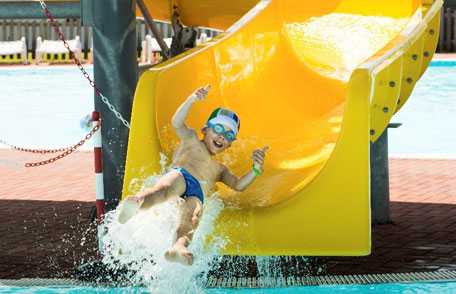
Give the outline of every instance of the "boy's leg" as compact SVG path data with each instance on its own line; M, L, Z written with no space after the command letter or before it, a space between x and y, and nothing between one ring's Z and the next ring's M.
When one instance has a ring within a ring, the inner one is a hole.
M123 205L119 214L119 222L124 223L126 222L135 215L139 208L148 208L153 206L156 204L161 203L173 197L177 197L183 194L186 186L185 181L178 171L172 170L161 177L153 187L148 188L134 196L128 197Z
M181 218L179 226L176 233L176 241L172 248L168 249L165 255L166 259L172 261L176 261L182 263L186 265L191 265L193 262L193 254L189 251L187 247L192 239L194 231L197 227L202 213L202 204L198 198L194 197L188 197L182 205Z
M131 198L138 202L142 202L141 208L148 208L165 201L169 199L184 194L186 186L185 181L181 174L177 170L172 170L164 175L155 183L153 187L148 188Z

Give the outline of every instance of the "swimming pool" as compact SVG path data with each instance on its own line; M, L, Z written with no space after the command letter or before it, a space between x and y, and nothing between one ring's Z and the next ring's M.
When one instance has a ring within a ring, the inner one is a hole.
M73 145L81 140L85 133L79 126L80 119L93 111L93 90L77 68L73 66L57 66L55 67L8 67L0 68L1 97L0 102L0 132L2 139L16 145L35 148L52 148ZM91 142L87 142L81 149L91 149ZM93 67L89 66L88 71L93 77Z
M426 283L397 283L385 284L363 285L334 285L312 286L300 287L278 288L246 289L247 288L235 289L220 288L210 289L204 289L202 293L213 294L231 293L246 294L266 294L270 293L279 294L304 293L309 294L355 293L359 294L366 293L383 293L394 294L398 293L415 294L423 294L427 293L432 294L452 294L456 293L456 282L430 282ZM145 288L105 288L83 287L0 287L0 293L8 294L9 293L37 293L35 294L48 293L154 293Z
M79 127L79 119L93 110L93 91L76 67L28 68L0 68L0 81L2 81L2 98L0 102L1 113L0 118L1 128L0 134L5 135L4 139L13 143L33 147L57 147L70 145L78 141L85 134ZM390 131L390 154L417 156L423 155L428 156L438 155L452 156L456 149L456 137L451 129L455 122L451 114L456 108L455 86L450 77L456 73L456 62L446 62L440 61L433 63L417 86L410 100L393 121L405 123L400 129ZM383 284L374 285L328 286L317 286L263 289L243 289L239 290L213 289L204 290L209 293L332 293L336 290L340 293L373 293L456 293L456 282L443 283ZM136 288L104 288L60 287L36 288L0 287L0 293L62 293L77 293L81 292L90 293L119 292L147 293L146 289ZM87 144L86 149L92 148ZM89 68L91 75L93 68Z
M0 79L2 87L2 92L0 102L0 133L3 139L14 144L35 148L44 147L58 147L71 145L79 141L86 134L79 128L79 122L81 118L93 110L93 90L75 66L56 66L52 67L6 67L0 69ZM456 113L456 61L440 60L433 62L417 85L410 99L397 115L393 118L392 122L399 122L403 124L400 128L389 130L389 149L392 156L456 158L456 135L453 130L456 120L453 114ZM80 149L91 149L91 143L89 142ZM88 65L88 71L93 77L93 68Z
M404 106L393 118L391 122L398 122L403 124L399 129L390 129L388 133L389 139L389 151L391 156L396 157L403 157L446 158L456 158L456 134L453 129L456 124L456 61L452 60L434 60L423 76L418 82L409 100Z

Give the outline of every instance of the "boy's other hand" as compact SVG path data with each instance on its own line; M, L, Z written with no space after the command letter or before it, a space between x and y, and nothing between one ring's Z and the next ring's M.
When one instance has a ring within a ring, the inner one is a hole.
M207 85L199 88L193 92L191 96L194 102L195 101L200 101L206 98L211 87L211 85L209 84Z
M252 157L253 159L254 165L258 166L258 167L262 168L264 163L264 159L266 155L266 151L270 148L267 146L264 147L260 149L254 150Z

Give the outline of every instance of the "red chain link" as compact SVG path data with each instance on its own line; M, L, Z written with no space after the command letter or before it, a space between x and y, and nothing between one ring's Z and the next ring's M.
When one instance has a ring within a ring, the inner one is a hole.
M45 154L61 152L68 150L70 147L55 149L30 149L17 146L7 143L6 141L0 140L0 144L6 145L7 146L18 151L33 153L41 154Z
M25 167L33 167L40 166L52 163L58 160L67 156L72 153L90 139L100 127L100 123L98 122L86 136L76 144L72 146L67 148L56 149L54 150L64 151L64 152L56 156L49 159L37 162L28 163L24 163ZM47 153L55 153L53 152L44 152ZM37 153L39 152L35 152L33 153ZM29 149L32 150L34 149ZM59 151L54 151L57 152Z
M96 131L100 128L100 122L98 122L86 136L76 144L70 147L55 149L31 149L19 147L8 143L0 139L0 143L8 146L16 150L20 151L33 153L40 154L49 154L61 152L63 153L49 159L37 162L25 163L25 167L33 167L40 166L52 163L58 160L67 156L72 153L78 148L91 138ZM63 43L65 47L73 58L74 61L83 75L89 82L94 89L97 95L100 96L101 92L96 86L94 82L90 77L90 76L84 68L80 60L74 54L65 38L64 33L60 30L59 25L47 7L42 5L45 14L49 22L52 26L54 30L57 34L59 38Z
M77 58L67 42L63 33L60 28L60 26L51 13L43 0L39 0L43 10L54 30L58 35L59 38L63 43L66 49L68 50L74 61L83 75L89 82L89 83L94 89L96 94L108 107L115 115L124 125L126 127L130 130L130 124L122 115L109 101L101 92L82 65L81 61Z

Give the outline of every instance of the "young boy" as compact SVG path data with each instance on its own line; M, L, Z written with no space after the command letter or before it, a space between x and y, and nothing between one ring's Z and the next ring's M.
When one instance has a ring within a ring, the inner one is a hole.
M193 261L193 255L187 248L200 219L205 195L209 195L216 182L222 182L236 191L244 191L262 171L265 154L267 147L253 152L253 169L240 178L232 174L226 166L217 162L212 157L230 147L237 135L240 127L240 121L236 114L228 110L219 108L212 113L202 131L204 137L200 141L196 132L185 125L185 120L191 107L195 102L203 100L207 96L210 85L198 89L184 101L182 105L178 108L172 119L172 124L181 142L174 154L173 159L172 169L160 178L154 186L145 190L134 196L127 198L127 201L132 201L144 209L172 198L180 197L184 200L181 206L182 210L180 224L177 230L176 243L164 253L167 260L180 262L187 265L191 265Z

